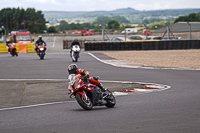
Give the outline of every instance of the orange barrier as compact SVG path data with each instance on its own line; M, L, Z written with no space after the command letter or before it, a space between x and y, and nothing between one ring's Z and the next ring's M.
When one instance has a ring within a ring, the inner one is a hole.
M27 53L27 45L25 44L19 44L19 53Z
M35 52L35 48L33 47L35 47L34 43L23 44L15 43L16 47L17 53L26 53ZM8 50L5 43L1 44L3 43L0 43L0 53L7 53L8 51Z

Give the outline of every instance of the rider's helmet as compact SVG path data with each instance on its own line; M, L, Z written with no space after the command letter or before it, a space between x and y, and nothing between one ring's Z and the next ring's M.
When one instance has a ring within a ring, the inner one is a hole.
M77 72L78 66L75 64L71 64L68 66L68 70L69 74L76 74Z
M76 38L74 38L74 42L78 42L78 39Z
M42 36L40 34L38 37L39 40L42 40Z

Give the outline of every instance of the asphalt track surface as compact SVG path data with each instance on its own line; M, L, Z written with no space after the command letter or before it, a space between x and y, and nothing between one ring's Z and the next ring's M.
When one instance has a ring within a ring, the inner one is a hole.
M123 133L127 132L134 133L200 133L200 89L199 87L200 71L196 70L182 70L160 69L123 68L111 66L98 61L83 51L77 65L81 68L88 70L92 76L99 75L102 80L123 81L142 82L163 84L172 86L168 90L143 94L132 94L124 96L116 96L117 103L115 107L110 109L103 106L101 107L96 107L91 111L85 111L74 101L54 104L50 105L25 108L1 110L0 113L0 133L53 133L82 132L86 133L93 132L98 133L102 132ZM67 71L67 66L72 63L72 62L69 56L69 51L62 51L62 38L57 37L56 39L52 38L47 39L48 50L44 60L39 60L35 53L25 54L19 54L19 57L12 57L7 54L0 54L0 79L66 79L68 76ZM109 57L104 56L95 52L91 52L95 55L102 59L108 59Z

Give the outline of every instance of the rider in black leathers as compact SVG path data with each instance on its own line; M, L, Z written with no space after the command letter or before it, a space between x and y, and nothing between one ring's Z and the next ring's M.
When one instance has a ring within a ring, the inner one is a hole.
M37 46L42 45L40 44L44 44L45 46L44 53L46 50L46 44L45 41L42 40L42 36L40 36L42 35L38 36L38 39L35 44L35 50L38 54L39 52L37 48Z
M77 38L75 38L71 44L70 47L70 57L72 52L72 47L75 45L79 45L79 46L81 50L81 46L80 43L79 43Z

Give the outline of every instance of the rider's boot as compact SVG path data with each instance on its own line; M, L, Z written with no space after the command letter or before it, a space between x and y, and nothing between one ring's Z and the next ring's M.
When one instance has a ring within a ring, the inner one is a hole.
M72 49L70 52L70 57L72 57Z
M108 89L103 87L103 86L100 82L98 86L101 90L102 92L102 97L105 97L109 95L109 92L107 91Z
M37 54L38 56L39 54L38 49L36 47L35 50Z
M107 88L105 88L104 89L103 84L99 83L98 87L100 88L102 92L106 92L107 90Z

